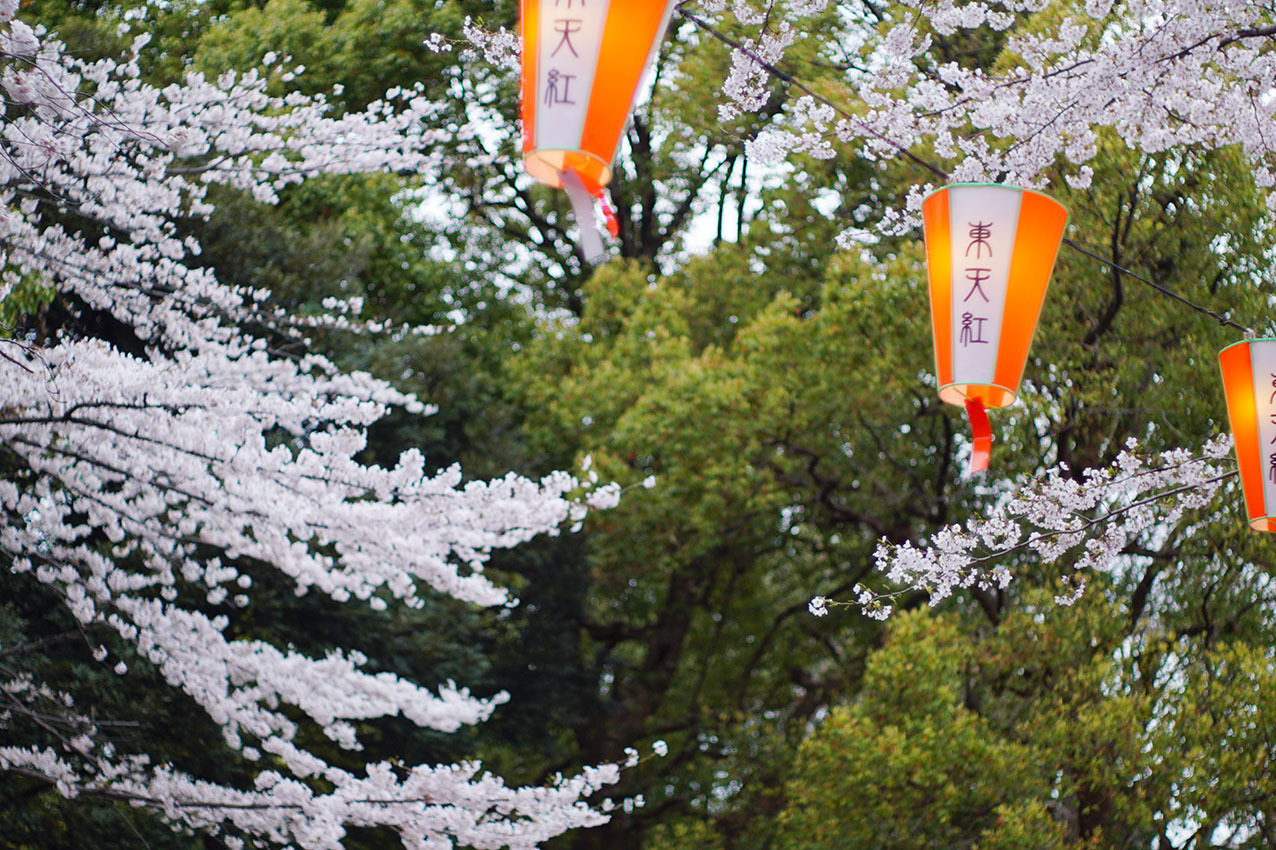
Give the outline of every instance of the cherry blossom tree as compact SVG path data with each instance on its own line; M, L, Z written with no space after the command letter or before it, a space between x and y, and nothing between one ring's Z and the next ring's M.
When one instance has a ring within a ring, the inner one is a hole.
M365 374L343 374L322 356L306 353L306 332L316 326L404 335L435 330L359 322L357 303L329 301L330 314L303 321L269 305L269 292L229 288L195 261L201 246L178 232L181 219L208 214L207 187L227 185L271 204L283 188L317 175L436 168L433 105L417 90L396 91L357 114L337 114L322 97L267 95L269 68L155 88L142 80L141 37L124 60L83 61L67 53L56 37L15 17L17 0L0 2L0 83L5 97L0 162L0 298L54 291L67 314L54 326L0 340L1 546L9 572L32 576L58 597L102 666L125 678L129 667L107 647L123 643L207 714L251 771L250 786L221 785L115 744L96 711L19 663L41 642L5 647L0 672L0 730L25 721L42 729L43 744L0 744L0 769L52 784L65 796L92 795L149 807L179 828L209 830L231 847L268 842L314 848L339 846L349 826L392 827L407 847L529 847L569 829L606 821L584 798L618 778L617 765L589 768L544 787L509 787L474 763L440 765L373 762L348 770L300 740L311 724L341 751L359 751L359 721L400 715L423 729L450 732L486 719L506 695L481 699L449 681L434 688L364 668L367 658L354 648L316 657L228 630L255 593L247 564L279 572L297 591L374 609L423 605L422 593L439 593L483 607L514 604L509 594L482 574L488 555L615 504L619 490L556 472L536 482L512 475L493 481L465 481L456 467L431 476L420 453L408 451L392 469L359 463L366 427L395 405L425 414L424 404Z

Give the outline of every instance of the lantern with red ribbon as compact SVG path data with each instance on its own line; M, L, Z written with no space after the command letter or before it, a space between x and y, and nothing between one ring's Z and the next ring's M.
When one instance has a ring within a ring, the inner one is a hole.
M970 472L981 472L988 467L992 440L986 409L1007 406L1014 401L1068 216L1066 208L1043 193L1012 186L992 184L954 184L928 195L922 206L939 394L942 401L965 406L974 436Z
M1276 532L1276 339L1253 339L1234 344L1222 350L1219 355L1230 422L1249 522L1253 529Z
M567 192L580 227L582 248L592 262L603 255L602 241L592 223L594 197L602 201L609 230L617 234L616 220L603 199L603 188L611 179L611 164L645 70L654 58L666 30L675 0L521 0L522 78L521 82L524 168L538 181Z

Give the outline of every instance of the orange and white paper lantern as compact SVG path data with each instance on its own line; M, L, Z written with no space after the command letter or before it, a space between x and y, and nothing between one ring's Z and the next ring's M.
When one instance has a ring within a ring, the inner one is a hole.
M593 215L592 202L612 178L611 165L644 73L654 59L670 19L675 0L521 0L522 76L521 83L524 167L531 176L548 186L566 189L581 229L582 246L590 258L602 255L602 244L595 229L589 226Z
M1219 355L1229 416L1249 522L1253 529L1276 532L1276 339L1253 339L1234 344L1222 350Z
M1045 194L1017 187L993 184L955 184L928 195L922 206L939 394L943 401L966 407L975 441L970 470L979 473L988 467L992 437L985 410L1010 405L1016 396L1031 342L1068 217L1067 209Z

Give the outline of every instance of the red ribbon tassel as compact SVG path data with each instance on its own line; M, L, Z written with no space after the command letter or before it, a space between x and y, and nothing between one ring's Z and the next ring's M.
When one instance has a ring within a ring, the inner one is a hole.
M608 233L614 238L618 238L619 234L619 223L616 215L608 200L605 189L600 187L595 194L602 211Z
M977 398L967 398L965 404L968 420L971 427L973 448L969 468L971 474L980 474L987 470L989 466L992 441L992 433L986 410L981 399Z

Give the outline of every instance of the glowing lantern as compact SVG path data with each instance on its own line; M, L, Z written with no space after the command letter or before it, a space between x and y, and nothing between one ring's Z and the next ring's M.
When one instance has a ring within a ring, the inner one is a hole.
M653 60L667 26L675 0L521 0L522 78L521 82L524 166L531 176L548 186L566 189L581 230L582 247L591 260L603 254L602 242L595 229L587 225L593 218L592 200L611 179L611 165L644 72ZM604 206L609 228L616 234L615 219Z
M958 184L937 190L926 198L922 207L939 392L942 401L966 407L974 441L970 472L981 472L988 467L992 438L985 409L1010 405L1015 398L1068 215L1066 208L1044 194L1011 186L984 184Z
M1219 355L1229 416L1249 521L1252 528L1265 531L1276 531L1276 339L1256 339L1237 343L1222 350Z

